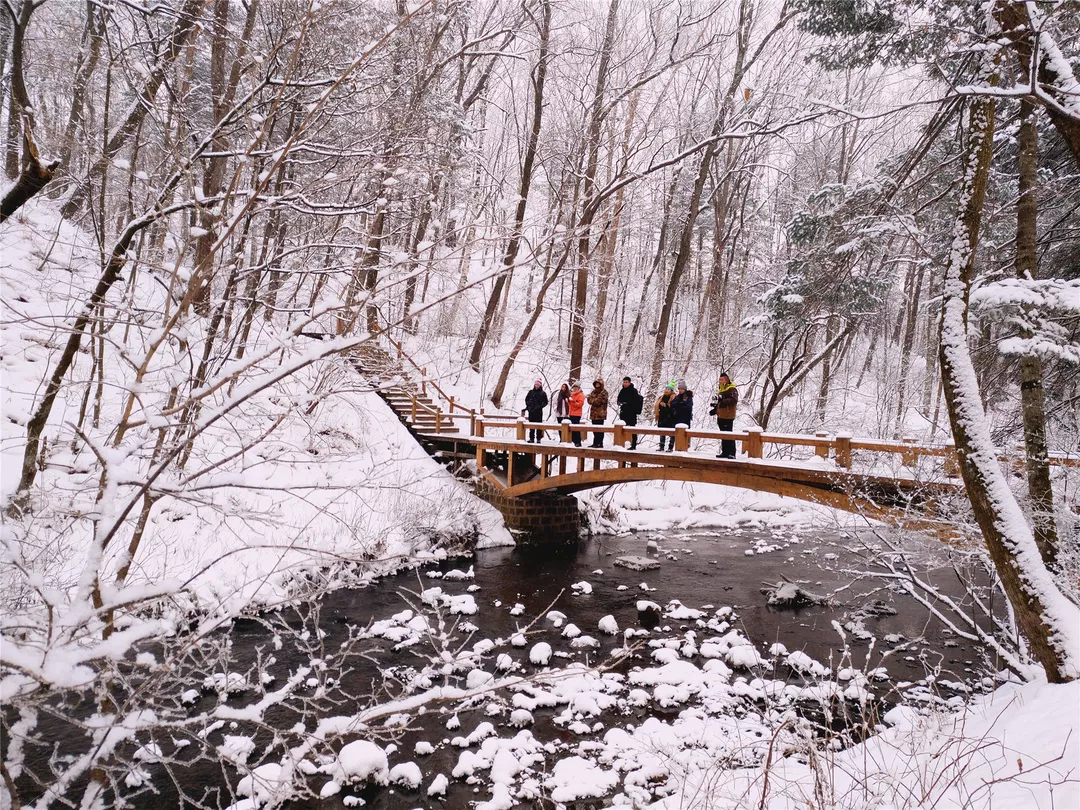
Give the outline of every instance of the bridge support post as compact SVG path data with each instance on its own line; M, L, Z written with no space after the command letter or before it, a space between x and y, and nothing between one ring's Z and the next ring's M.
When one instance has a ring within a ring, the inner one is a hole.
M814 437L818 440L815 444L815 454L819 457L824 458L828 458L829 450L831 443L829 440L829 433L826 431L817 431Z
M916 446L916 440L910 437L906 437L901 440L904 445L908 445L911 447L905 447L901 454L901 460L903 465L908 466L912 466L917 463L919 454Z
M614 421L613 444L624 449L626 442L624 424L619 420Z
M516 439L519 441L524 441L526 437L525 418L523 417L519 417L516 426Z
M485 479L477 483L476 494L499 510L507 527L517 536L520 542L533 544L570 543L576 542L583 525L581 512L577 499L572 496L555 492L546 492L518 497L509 496Z
M835 439L836 445L836 459L838 464L846 469L850 469L852 462L852 455L851 438L850 434L843 433L836 435Z
M743 445L748 458L755 459L762 459L763 446L762 435L763 431L757 427L752 427L747 429L747 438Z
M674 446L675 450L685 452L689 450L689 439L687 435L687 426L683 424L678 424L675 428Z
M943 470L946 475L952 477L960 477L960 469L958 460L955 449L950 449L943 458Z
M560 442L565 444L570 443L571 440L569 427L570 423L567 419L560 420ZM561 458L565 459L565 455Z

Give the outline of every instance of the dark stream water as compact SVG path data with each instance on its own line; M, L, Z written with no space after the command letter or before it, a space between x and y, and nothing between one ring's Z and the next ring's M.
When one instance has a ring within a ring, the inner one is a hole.
M415 677L433 650L426 641L394 651L394 640L366 637L354 643L368 654L349 656L346 670L332 656L364 627L420 604L415 594L436 585L448 596L471 594L478 609L474 615L444 615L454 650L487 639L505 641L552 606L600 645L596 648L572 648L559 627L543 617L534 623L526 646L496 645L484 667L499 653L511 655L523 675L542 669L529 661L529 649L544 640L555 650L552 668L574 661L596 664L625 643L623 638L598 631L600 618L613 615L620 628L648 629L639 640L684 637L687 630L696 630L699 642L718 633L692 621L661 618L658 624L637 612L637 601L646 599L665 607L672 599L713 616L719 607L733 608L732 622L766 658L771 644L779 642L790 651L800 650L826 666L877 667L884 653L888 676L871 686L876 697L889 704L908 688L921 689L929 668L938 668L938 682L976 684L989 669L977 650L956 641L926 609L907 596L883 589L880 581L856 580L851 571L867 567L850 549L858 544L853 536L820 530L747 528L733 530L635 534L582 540L578 547L491 549L383 578L367 588L331 591L314 604L234 624L229 633L216 639L235 671L251 676L253 662L275 659L261 668L275 678L265 688L278 689L296 669L317 657L330 662L321 680L331 679L325 693L313 686L299 690L300 701L268 711L266 723L284 731L300 721L310 730L321 716L353 714L375 693L383 700L402 694L401 683ZM470 712L456 712L457 706L435 705L412 717L407 729L378 728L380 744L397 743L389 765L415 760L424 775L419 791L387 786L294 800L289 808L340 808L346 796L361 795L367 807L391 810L437 806L459 808L489 797L484 787L452 779L443 802L426 796L426 789L435 773L450 775L462 750L448 743L488 720L503 737L518 732L508 725L509 705L484 699ZM236 787L238 770L207 756L186 758L186 752L222 744L226 734L248 734L256 743L247 765L280 760L282 744L268 728L250 729L241 722L232 727L227 723L185 746L182 734L159 735L153 740L174 762L147 764L148 789L132 803L139 807L181 807L194 800L222 808L235 800L225 783ZM769 607L759 588L784 577L801 582L809 590L824 595L840 589L833 605L782 611ZM963 596L945 546L913 538L928 575L953 597ZM531 730L537 739L557 744L551 761L567 755L565 747L591 737L552 722L561 709L536 709ZM647 716L675 717L681 709L648 705L606 712L599 718L604 728L639 722ZM637 572L613 565L619 555L649 553L662 564L659 569ZM636 667L658 666L645 646L615 668L624 674ZM867 617L851 625L853 613L877 600L887 603L896 614ZM189 711L211 710L220 698L206 688L186 701ZM853 661L839 661L842 644L832 622L848 623ZM470 580L429 576L430 572L466 571L473 568ZM413 751L416 741L429 741L436 750L420 757ZM797 677L785 667L766 673L766 677ZM240 706L257 699L249 692L230 700ZM876 637L873 648L858 636L863 629ZM577 593L572 584L589 582L592 593ZM457 714L461 728L448 730L447 721ZM316 793L326 777L311 780ZM463 683L457 675L442 682Z

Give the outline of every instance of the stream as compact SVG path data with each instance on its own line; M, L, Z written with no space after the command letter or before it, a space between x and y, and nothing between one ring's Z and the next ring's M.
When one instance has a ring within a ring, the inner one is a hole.
M905 695L908 702L962 702L966 693L990 685L983 678L994 669L976 648L956 638L913 599L853 573L867 567L855 548L874 539L818 528L749 526L735 529L635 533L582 539L578 546L494 548L386 576L366 588L333 590L311 603L240 621L213 641L232 674L207 675L201 689L184 692L188 712L211 711L227 690L231 706L256 701L259 679L267 691L281 687L299 668L324 660L290 701L267 711L264 725L218 723L195 737L159 735L152 741L169 761L166 768L150 759L139 775L151 789L133 800L135 807L229 806L241 772L212 756L186 756L207 743L248 766L280 760L282 749L296 744L297 722L309 732L322 717L354 714L367 703L407 697L433 685L483 686L485 677L557 673L576 664L604 667L587 681L570 681L569 696L545 681L538 689L496 690L466 703L443 702L378 718L362 736L389 747L389 765L415 762L421 782L411 788L406 765L398 785L346 784L325 787L327 776L315 775L309 784L317 795L288 801L287 808L363 807L398 810L420 807L464 808L491 798L483 763L471 777L464 750L479 750L484 734L511 739L525 726L531 752L515 750L521 771L514 783L520 807L547 807L553 763L603 741L611 727L635 728L651 718L669 723L690 707L741 717L740 734L768 742L770 712L752 708L787 684L813 688L826 669L839 688L864 688L876 719ZM903 542L923 564L923 573L952 598L964 598L947 546L909 534ZM644 676L690 662L713 673L727 668L731 663L730 681L745 695L736 706L730 689L687 693L678 683ZM770 607L760 587L786 578L834 599L832 605L780 610ZM827 715L805 700L799 704L824 732L851 724L841 712ZM623 555L648 555L660 564L655 570L635 571L614 564ZM756 653L740 648L760 665L741 669L728 646L747 642ZM438 773L447 776L445 796L430 797L427 790ZM315 752L316 761L332 762L338 743ZM542 641L552 648L544 664L531 658ZM852 655L841 661L843 642L834 622L843 627ZM428 666L433 655L447 662L442 677ZM751 744L744 765L761 752ZM662 608L638 612L644 600ZM639 790L664 793L650 782ZM475 663L455 667L467 653ZM527 627L527 638L512 638Z

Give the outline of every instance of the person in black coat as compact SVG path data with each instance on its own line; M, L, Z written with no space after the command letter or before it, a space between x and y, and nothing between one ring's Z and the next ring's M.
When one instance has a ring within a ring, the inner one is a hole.
M628 426L636 426L638 417L643 410L643 398L637 390L630 377L624 377L622 381L622 387L618 394L617 401L619 412L619 418ZM632 433L629 449L636 450L637 435Z
M543 422L543 413L548 404L548 397L542 387L542 380L537 379L525 398L525 409L522 413L527 416L528 422L537 423ZM537 429L529 429L528 443L540 443L544 431Z
M677 387L678 392L672 401L671 405L673 421L675 425L683 424L690 428L692 423L693 413L693 392L688 390L685 381L679 380Z

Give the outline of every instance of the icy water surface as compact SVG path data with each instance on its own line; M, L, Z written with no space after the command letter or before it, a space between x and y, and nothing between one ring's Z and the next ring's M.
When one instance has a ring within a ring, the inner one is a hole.
M616 652L638 645L601 676L484 695L467 707L438 704L372 722L382 747L392 743L389 765L415 762L421 775L419 788L345 786L335 795L289 802L292 808L335 808L358 805L386 810L430 807L464 808L492 798L488 768L461 753L480 751L481 743L462 740L487 722L496 736L509 740L526 727L532 750L515 752L528 768L512 784L539 797L514 806L546 806L554 763L602 742L611 727L638 727L650 717L670 721L691 706L711 715L737 714L741 761L748 765L771 732L764 715L758 715L763 681L805 687L813 681L786 665L776 643L836 672L845 667L871 675L836 681L841 689L858 683L883 710L903 692L925 699L927 671L938 668L937 680L957 688L976 683L986 670L976 651L955 642L921 604L852 574L865 565L850 549L860 544L854 536L816 530L747 528L730 530L633 534L584 540L576 547L492 549L384 578L368 588L332 591L316 603L270 617L276 631L253 619L236 623L227 637L232 670L255 682L253 663L263 659L268 691L279 687L297 670L353 639L366 656L352 656L345 671L334 664L297 693L308 704L271 710L267 722L282 731L301 721L309 731L320 717L355 714L377 694L382 702L439 685L474 686L484 681L474 667L495 675L541 675L580 664L608 666ZM183 807L182 792L211 806L228 806L241 774L232 766L208 760L173 765L171 777L154 773L157 795L136 801L142 807ZM732 688L707 698L651 675L664 664L687 662L716 674L730 663ZM834 606L786 610L770 609L759 588L787 576L818 595L836 592ZM204 738L213 745L225 744L228 735L249 736L256 744L247 765L280 759L271 731L238 724L216 726ZM946 565L947 547L912 539L947 594L961 595L954 570ZM747 670L729 650L733 630L749 641L762 663ZM660 569L638 572L615 566L616 557L648 554L660 562ZM475 650L474 663L422 676L433 654L451 662ZM209 686L189 699L191 711L212 710L218 699ZM859 618L858 609L882 601L897 613ZM442 801L426 793L438 773L449 779ZM529 658L540 641L553 648L546 666ZM841 661L842 640L833 623L843 624L854 655ZM642 599L660 605L663 615L637 611ZM824 719L811 700L800 705L815 721ZM255 700L250 690L233 700L239 706ZM317 791L329 778L316 774L311 783ZM176 739L156 741L168 752ZM509 640L527 628L517 647ZM566 615L553 622L549 609Z

